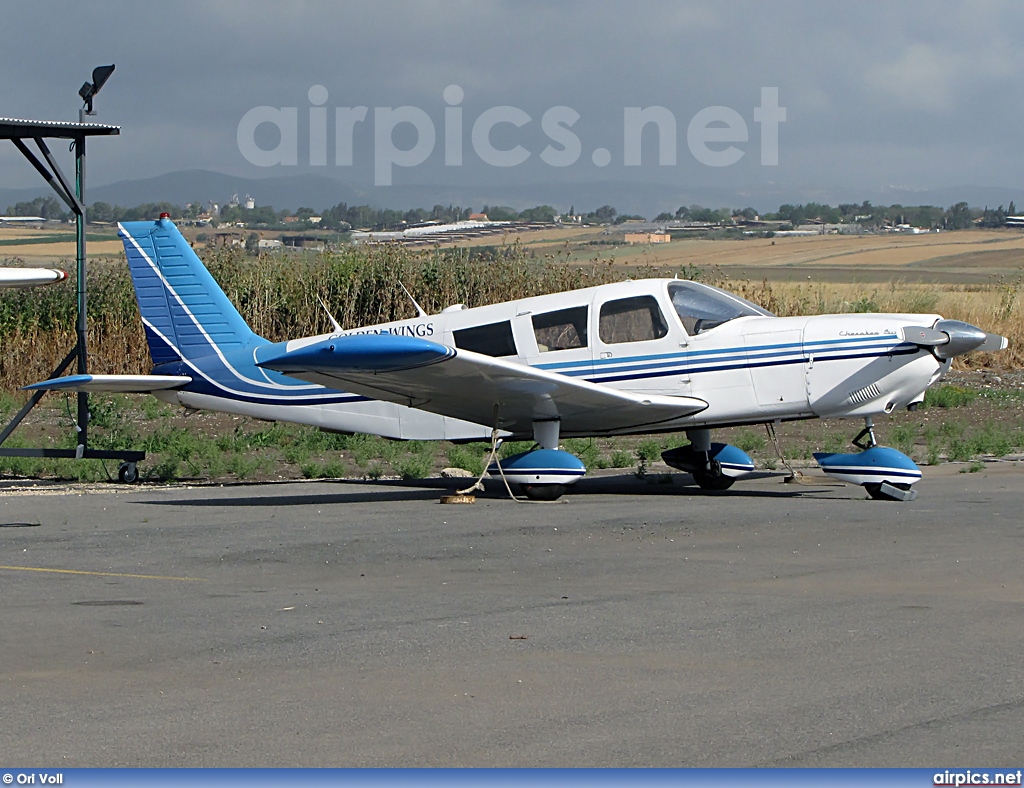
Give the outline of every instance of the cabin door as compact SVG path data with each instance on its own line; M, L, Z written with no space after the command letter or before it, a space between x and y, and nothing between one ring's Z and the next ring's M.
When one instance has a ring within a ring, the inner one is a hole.
M647 293L633 296L597 298L594 303L592 321L595 382L630 391L675 396L689 394L689 376L685 367L685 337L675 320L668 321L660 299L654 294Z

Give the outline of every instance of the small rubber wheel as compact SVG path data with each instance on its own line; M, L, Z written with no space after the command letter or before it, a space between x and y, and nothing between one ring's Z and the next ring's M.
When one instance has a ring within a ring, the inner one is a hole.
M118 474L118 478L121 483L132 484L138 481L138 474L136 462L124 462L119 467Z
M723 475L716 476L706 472L700 471L693 471L691 474L694 480L701 489L711 491L723 491L729 489L733 484L735 480L731 477Z
M897 501L898 499L892 497L881 490L881 483L869 483L863 485L871 498L875 500L892 501ZM889 482L890 485L902 490L910 490L910 484Z
M528 499L538 501L554 501L561 497L566 491L566 485L560 484L524 484L521 488Z

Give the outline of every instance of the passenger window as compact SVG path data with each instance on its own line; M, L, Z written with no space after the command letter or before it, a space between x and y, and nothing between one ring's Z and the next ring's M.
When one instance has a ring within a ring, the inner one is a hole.
M668 327L656 299L649 295L645 295L606 302L601 306L599 324L599 334L603 343L612 344L660 339L668 334Z
M538 347L541 352L588 347L587 335L588 306L581 306L532 316L532 322Z
M455 344L457 348L479 353L493 357L513 356L517 354L510 321L503 322L471 327L453 331Z

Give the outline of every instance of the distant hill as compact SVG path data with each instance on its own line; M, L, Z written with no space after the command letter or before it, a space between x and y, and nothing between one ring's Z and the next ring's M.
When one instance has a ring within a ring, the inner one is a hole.
M698 202L719 207L739 201L748 206L750 199L727 190L693 190L657 183L604 182L564 183L559 182L504 186L428 185L361 186L317 174L300 174L260 179L238 177L205 170L185 170L139 180L125 181L89 188L86 199L90 203L98 201L129 207L144 203L164 201L181 205L200 199L226 203L234 193L242 199L248 194L260 205L270 205L279 210L306 206L319 210L344 202L384 208L408 209L452 204L479 209L484 205L506 205L518 209L549 203L563 212L573 205L582 210L592 210L609 203L623 213L658 213ZM38 188L13 190L0 189L0 213L13 204L50 194L44 184Z
M507 205L517 209L548 204L563 212L573 205L579 210L592 210L607 203L621 212L652 217L663 211L674 212L679 206L697 204L714 208L751 206L762 212L775 211L780 204L816 202L832 204L868 200L875 204L933 205L944 207L966 200L972 207L1008 205L1011 200L1024 206L1024 189L970 185L917 191L888 188L854 194L849 194L787 184L740 191L733 188L651 182L606 181L602 182L545 182L521 185L398 185L387 187L362 186L314 172L266 178L243 178L205 170L184 170L138 180L125 181L88 188L87 202L100 201L130 207L144 203L164 201L182 205L198 199L226 203L233 194L252 196L258 205L292 209L304 206L319 210L344 202L384 208L407 209L451 204L479 209L484 205ZM52 194L42 182L38 188L13 190L0 188L0 213L16 203Z
M300 175L258 179L237 177L205 170L186 170L138 180L122 181L103 186L89 187L86 196L88 204L99 201L130 207L145 203L162 202L184 205L195 200L213 200L224 205L236 192L241 200L249 193L259 205L272 205L277 209L307 206L319 209L352 199L355 193L342 182L318 175ZM36 189L0 190L0 212L16 203L51 194L45 184Z

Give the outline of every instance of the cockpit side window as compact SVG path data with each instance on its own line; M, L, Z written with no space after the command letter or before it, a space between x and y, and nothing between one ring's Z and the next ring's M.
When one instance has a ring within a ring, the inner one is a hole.
M688 334L692 336L714 328L736 318L747 316L773 316L771 313L745 299L711 286L689 281L678 281L669 283L669 294L674 308Z
M579 348L586 348L588 344L587 329L589 306L581 306L534 315L531 319L538 347L541 352Z

